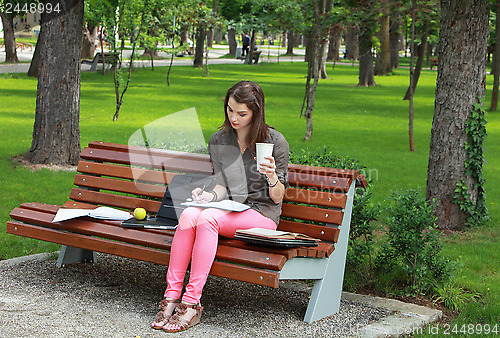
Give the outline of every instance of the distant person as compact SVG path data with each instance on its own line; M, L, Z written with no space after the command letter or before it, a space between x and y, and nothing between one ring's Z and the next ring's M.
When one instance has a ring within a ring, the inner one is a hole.
M242 42L242 56L245 56L249 51L250 42L250 38L248 34L247 33L243 33Z
M189 47L188 50L188 54L191 55L193 54L193 50L194 44L192 40L191 40L188 36L187 41Z

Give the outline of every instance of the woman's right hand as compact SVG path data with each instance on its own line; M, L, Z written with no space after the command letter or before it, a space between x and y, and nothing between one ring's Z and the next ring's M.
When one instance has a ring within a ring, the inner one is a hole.
M193 201L200 203L207 203L212 201L214 197L214 196L212 193L204 191L200 188L195 188L192 192L192 197Z

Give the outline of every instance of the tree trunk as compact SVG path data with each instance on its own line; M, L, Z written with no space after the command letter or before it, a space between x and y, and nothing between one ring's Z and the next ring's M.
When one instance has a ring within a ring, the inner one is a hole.
M341 37L342 27L338 26L336 26L332 31L330 35L329 41L327 58L325 59L332 61L337 61L340 59L339 54L340 47L341 43Z
M106 59L104 53L104 42L103 37L104 39L103 31L101 28L99 31L99 42L100 52L103 57L103 62L102 75L105 76L106 74Z
M417 63L415 68L415 72L412 83L413 87L413 93L415 92L421 72L423 65L426 53L429 26L429 22L425 19L422 29L421 44L416 49L417 55ZM408 88L404 98L404 100L408 100L410 93L410 88Z
M294 47L300 47L302 43L303 46L307 45L306 44L306 37L303 36L303 35L295 33L294 35L295 37L295 42Z
M327 41L329 40L323 39L322 40L321 44L320 42L318 53L319 53L318 57L319 59L318 61L319 71L321 79L328 79L328 76L326 70L326 66L327 46Z
M188 34L188 28L190 28L186 25L183 25L180 32L180 45L183 46L186 42L187 44Z
M412 0L412 9L411 40L410 73L410 82L407 94L409 102L409 143L410 151L415 151L414 144L413 128L414 122L414 107L413 103L415 84L416 86L415 75L415 69L414 65L415 55L415 32L416 10L416 0Z
M143 52L142 56L147 56L151 58L158 58L159 56L158 49L155 47L154 49L150 48L145 48L144 52Z
M313 0L314 14L313 29L307 39L308 51L306 51L308 66L308 73L306 83L306 90L304 99L306 104L306 108L303 114L306 119L306 134L304 138L304 142L312 138L313 126L312 114L315 103L315 94L320 76L320 72L324 71L324 67L326 55L326 36L322 36L322 28L324 25L323 18L325 17L325 13L329 13L331 11L333 4L333 0L323 1ZM313 78L313 82L311 86L311 76ZM326 76L326 70L324 75ZM302 111L304 106L303 104Z
M367 87L376 85L374 77L373 57L371 49L372 47L372 37L367 34L360 34L359 39L359 50L360 54L359 69L359 79L358 86L363 86ZM366 31L365 29L361 29L361 31Z
M306 134L304 138L304 141L310 140L312 138L313 126L312 113L314 108L315 102L315 91L316 91L319 79L319 69L317 65L318 60L317 55L318 55L317 46L315 45L316 39L312 36L316 35L314 33L307 37L306 55L308 66L308 72L306 82L306 87L304 101L301 114L306 118ZM304 109L304 104L305 106L305 112Z
M80 71L81 45L84 7L83 0L51 0L53 9L58 4L62 12L42 13L40 38L40 65L32 145L25 157L30 163L76 164L81 155L79 123L80 101Z
M82 58L93 58L95 53L95 48L96 48L95 44L97 33L97 27L95 27L89 24L88 23L85 27L84 25L84 31L82 45Z
M256 40L255 42L256 38L255 29L252 29L252 33L251 34L249 50L245 58L244 64L253 64L253 51L255 46Z
M41 41L40 37L39 37L35 46L35 50L31 61L29 70L28 71L28 76L33 77L37 77L37 79L39 75L40 55L40 48L41 44L40 41Z
M200 27L198 27L196 31L196 39L195 54L193 63L193 67L198 68L202 68L203 66L203 61L205 37L205 29Z
M305 56L304 60L305 62L309 62L310 61L313 54L313 46L314 40L311 38L306 34L304 39L305 43Z
M390 50L389 21L388 0L382 0L381 5L383 9L384 14L380 20L380 32L379 30L380 45L379 52L377 53L375 69L375 75L386 75L392 71L390 58L391 56Z
M295 33L291 30L287 32L287 50L286 54L289 55L293 55L293 50L295 42Z
M234 28L228 28L228 33L229 53L230 56L235 56L237 47L236 36L236 32Z
M6 55L6 62L14 62L14 63L18 62L16 47L15 37L14 32L13 17L0 11L0 16L3 24L4 38L4 44Z
M498 98L500 71L500 64L499 60L500 56L500 43L496 43L494 52L493 57L492 72L494 76L491 103L490 107L490 111L497 111ZM496 6L497 10L496 11L497 15L496 16L496 27L495 34L496 32L496 37L500 37L500 0L496 0Z
M221 45L223 38L223 28L221 27L217 27L215 31L215 38L214 36L215 44Z
M346 28L346 32L345 43L346 53L345 58L351 60L358 60L359 58L359 28L356 26L347 26Z
M213 47L214 33L214 29L212 28L208 30L206 36L207 34L206 40L207 38L206 45L209 47Z
M391 57L390 55L391 63L391 68L399 68L399 53L401 45L401 38L402 36L400 32L400 15L398 11L393 11L391 18L390 27L390 49Z
M116 107L115 112L113 117L113 121L117 121L119 117L120 109L123 102L123 98L129 86L131 78L131 73L136 53L136 46L144 26L144 10L141 14L140 25L136 35L134 29L133 35L132 51L130 57L130 61L128 65L128 73L126 82L123 85L122 82L118 80L117 72L122 72L117 67L113 67L113 76L115 91ZM122 85L124 89L119 89ZM146 7L147 3L144 3L145 7Z
M476 207L478 199L478 188L474 179L466 172L465 163L468 157L466 146L468 139L466 122L470 117L476 103L485 96L486 68L486 51L487 45L489 4L488 0L450 0L441 2L441 24L439 42L439 58L434 117L432 126L427 183L427 199L436 201L436 214L440 228L455 229L462 229L467 221L469 215L461 209L459 204L453 203L455 191L458 182L465 180L469 188L470 200Z
M215 38L215 36L217 33L218 28L210 28L207 34L207 41L206 45L209 47L213 47L213 43ZM218 14L218 0L214 0L212 4L212 11L214 16L217 16Z

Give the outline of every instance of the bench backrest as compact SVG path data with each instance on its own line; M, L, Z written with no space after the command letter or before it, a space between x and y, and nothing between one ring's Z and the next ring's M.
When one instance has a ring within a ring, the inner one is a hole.
M212 168L208 155L131 146L102 142L91 142L82 152L74 183L77 187L72 189L70 199L74 201L123 208L132 210L137 207L143 207L150 213L156 214L167 186L173 176L179 173L194 173L211 174ZM359 171L316 167L293 164L289 164L289 181L291 188L287 189L283 204L281 220L278 229L288 231L303 233L330 243L335 243L339 235L339 227L342 223L347 199L347 193L359 176ZM333 246L327 251L333 252Z

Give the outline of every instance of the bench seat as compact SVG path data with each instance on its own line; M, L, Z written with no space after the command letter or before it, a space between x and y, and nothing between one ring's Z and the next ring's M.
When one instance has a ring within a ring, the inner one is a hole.
M104 53L104 58L103 55L99 52L97 52L94 57L93 59L83 59L81 60L81 64L86 64L91 66L89 71L94 72L98 71L97 70L97 66L99 63L103 64L105 60L106 64L110 65L110 69L113 69L119 61L119 57L117 53L107 53L109 52Z
M6 232L75 247L79 247L76 242L80 242L82 248L96 247L92 250L150 262L164 265L168 265L170 248L175 231L163 230L128 229L120 227L120 221L111 221L97 220L90 218L79 218L63 222L51 223L58 209L65 206L50 205L39 203L24 203L9 214L14 221L8 221ZM211 274L270 287L278 287L279 274L273 272L281 270L287 260L296 257L328 257L334 249L333 243L320 243L317 248L304 248L276 249L255 246L241 241L221 237L214 265ZM237 269L241 270L238 278L233 278L234 270L228 275L224 268L223 262L240 265ZM79 203L75 207L82 208L96 208L92 205ZM266 274L252 268L270 270ZM132 244L120 249L124 243ZM115 241L122 242L117 245L113 245Z
M212 168L208 155L131 146L102 142L92 142L82 151L69 201L62 206L39 203L23 203L12 211L7 226L7 233L63 244L57 263L59 267L84 260L94 261L96 251L145 261L168 266L174 230L134 229L122 228L119 221L99 220L87 217L52 223L54 216L59 208L94 208L99 205L114 207L130 211L141 206L153 215L158 210L167 185L173 176L179 173L196 173L211 174ZM305 247L284 249L259 246L228 238L220 237L215 260L210 274L269 287L277 288L281 279L303 279L316 280L304 321L311 322L339 311L352 205L356 182L363 184L358 171L317 167L289 164L289 182L291 187L286 191L278 230L303 233L322 240L318 247Z

